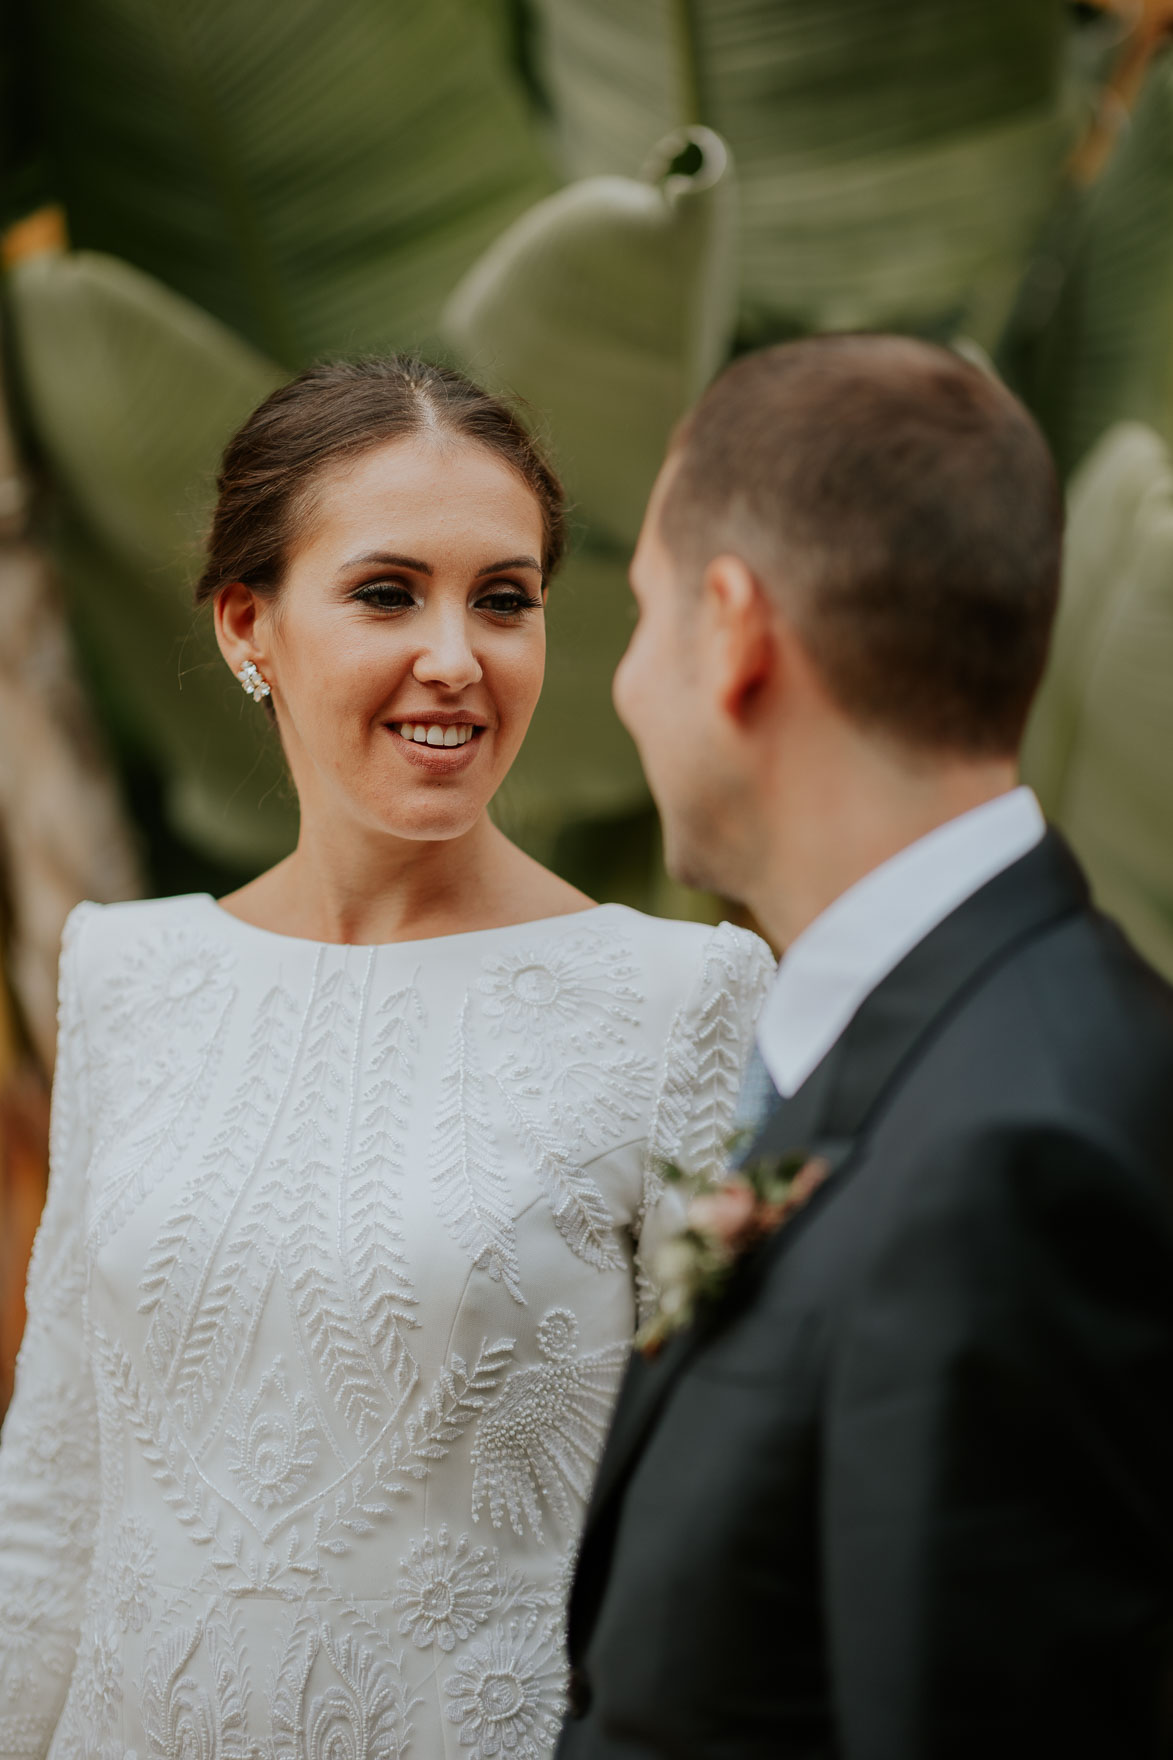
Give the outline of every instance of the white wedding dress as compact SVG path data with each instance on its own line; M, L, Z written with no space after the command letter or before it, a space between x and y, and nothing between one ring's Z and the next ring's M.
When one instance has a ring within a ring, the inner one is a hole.
M30 1276L29 1323L0 1454L0 1754L61 1760L394 1760L541 1760L553 1750L562 1704L561 1620L573 1547L636 1316L641 1256L677 1219L678 1196L657 1175L662 1157L704 1166L718 1162L772 960L748 933L651 919L618 905L514 927L372 948L322 945L253 929L201 896L75 911L65 937L50 1193Z

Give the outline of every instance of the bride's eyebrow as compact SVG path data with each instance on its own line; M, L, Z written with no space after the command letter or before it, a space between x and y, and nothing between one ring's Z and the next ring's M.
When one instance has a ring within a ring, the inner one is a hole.
M393 553L379 552L370 552L350 559L342 565L343 570L373 564L393 566L429 576L433 575L434 571L431 565L419 559Z
M510 569L529 569L539 574L542 573L541 565L537 560L529 556L520 556L499 561L477 571L476 579Z
M399 554L378 551L365 553L347 560L342 566L344 570L373 564L398 567L427 576L435 575L432 566L423 560ZM481 578L510 569L528 569L540 575L542 571L540 563L532 556L518 556L497 561L478 570L474 578Z

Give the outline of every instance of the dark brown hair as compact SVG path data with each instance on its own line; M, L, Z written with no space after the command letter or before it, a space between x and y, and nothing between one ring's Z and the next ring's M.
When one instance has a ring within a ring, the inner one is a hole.
M487 448L513 469L531 489L541 509L543 525L543 574L547 581L557 567L565 546L565 498L560 480L518 416L504 402L483 391L458 372L410 357L397 356L318 365L307 370L266 398L227 444L217 479L218 495L207 546L207 562L195 590L196 604L206 603L233 580L270 593L279 589L293 544L306 524L314 485L324 471L385 443L418 434L432 433L462 438Z
M1063 514L1059 485L1045 442L1028 412L995 378L947 349L899 337L840 334L783 345L737 360L710 388L677 436L659 524L666 543L695 581L720 552L738 553L777 596L836 700L849 716L914 746L980 757L1015 753L1044 666L1058 591Z

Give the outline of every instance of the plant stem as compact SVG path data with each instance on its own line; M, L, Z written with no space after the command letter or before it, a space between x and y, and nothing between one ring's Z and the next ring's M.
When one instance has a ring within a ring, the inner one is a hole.
M671 0L672 24L675 43L680 105L684 125L696 125L703 122L702 87L700 67L698 34L694 0Z

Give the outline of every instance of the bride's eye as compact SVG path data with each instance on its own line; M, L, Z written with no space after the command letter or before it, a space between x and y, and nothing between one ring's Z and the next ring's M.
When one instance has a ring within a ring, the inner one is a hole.
M476 601L476 609L488 612L500 620L518 620L528 612L541 608L541 598L532 596L519 586L506 584L497 586Z
M412 608L416 602L411 590L405 583L391 580L368 582L356 589L352 597L359 602L380 610L393 611Z

